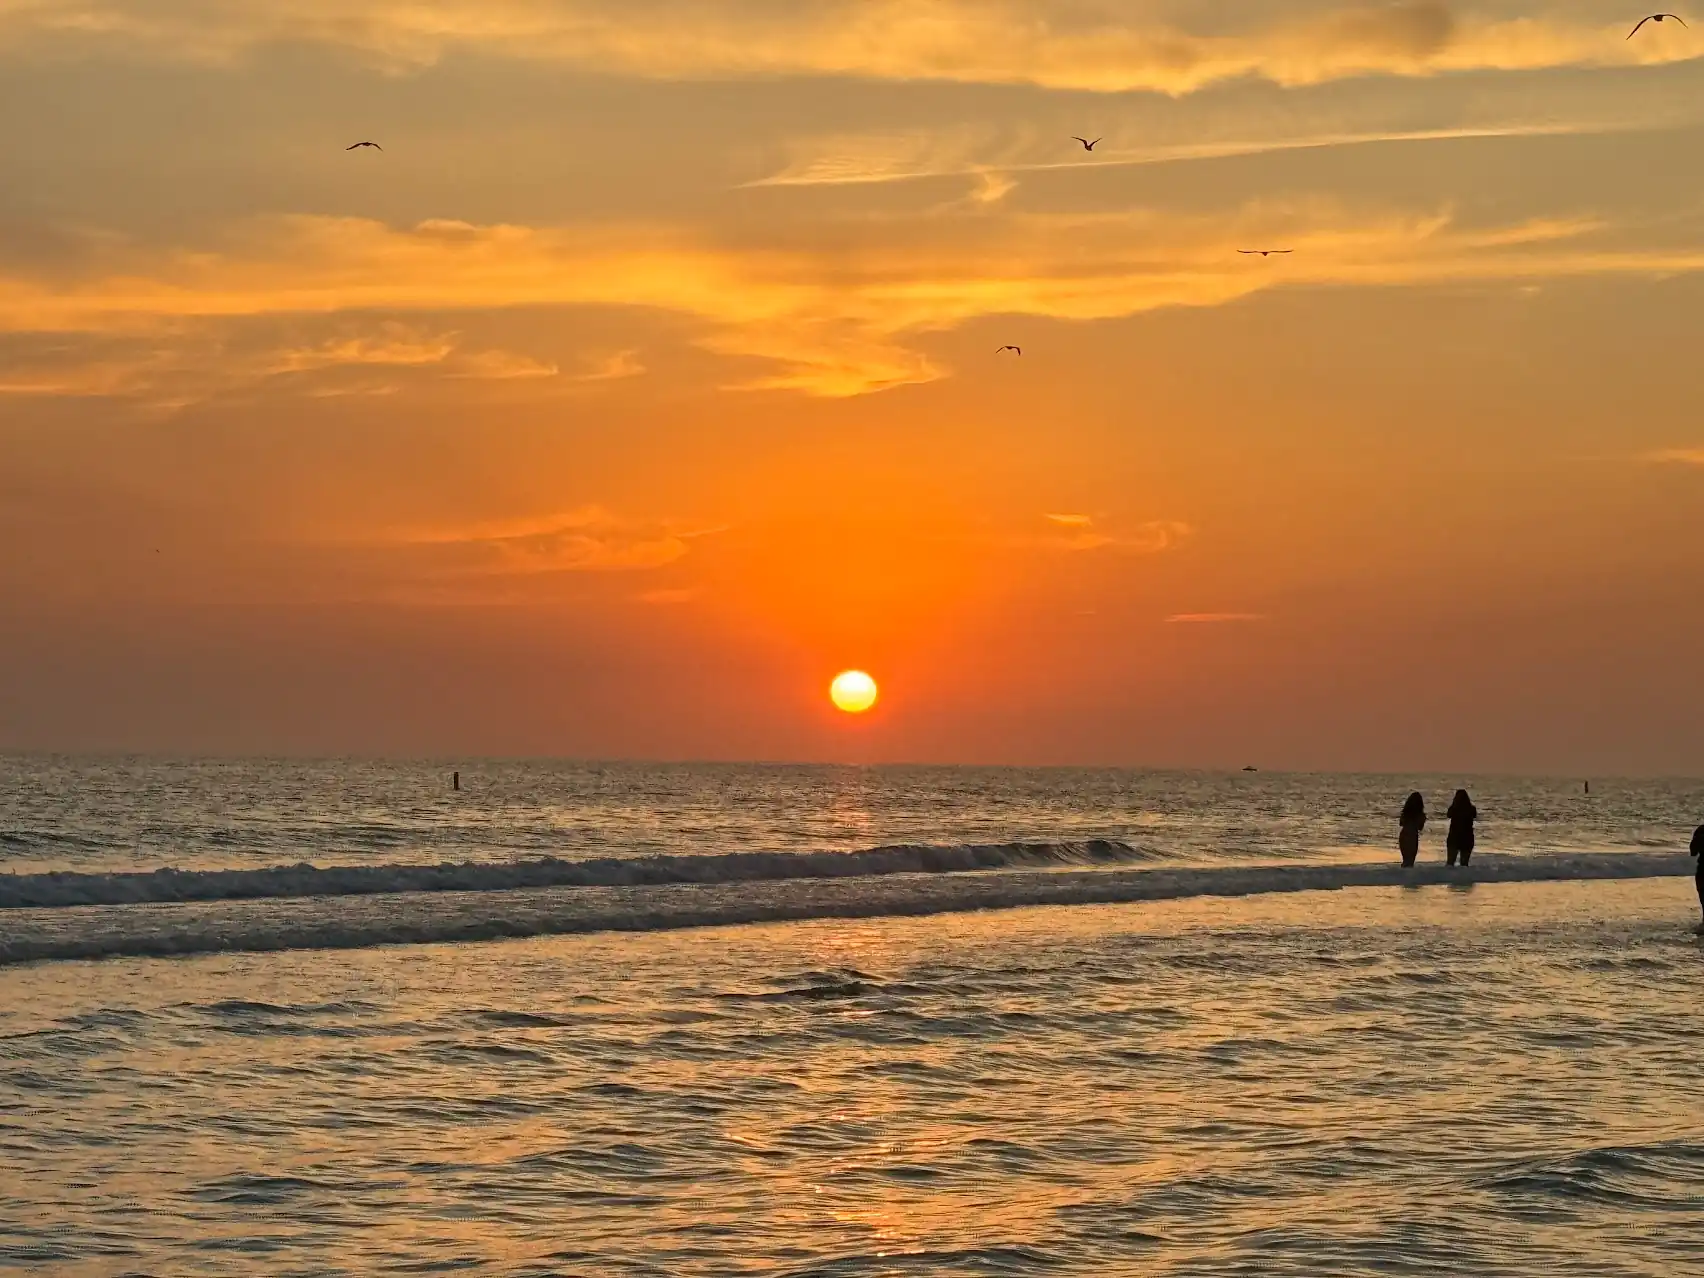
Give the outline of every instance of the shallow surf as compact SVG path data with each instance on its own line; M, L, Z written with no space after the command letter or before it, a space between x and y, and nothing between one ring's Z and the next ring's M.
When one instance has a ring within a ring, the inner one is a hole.
M680 1276L1103 1275L1565 1274L1676 1278L1695 1266L1701 1110L1695 1075L1704 961L1690 884L1665 878L1276 893L691 931L610 933L465 945L40 964L0 970L0 1079L10 1189L0 1212L0 1265L71 1275L439 1272ZM362 897L352 903L381 911L403 897Z

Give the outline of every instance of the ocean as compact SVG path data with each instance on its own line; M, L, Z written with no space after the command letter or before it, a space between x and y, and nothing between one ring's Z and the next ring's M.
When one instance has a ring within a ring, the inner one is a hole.
M1704 1107L1698 1073L1704 957L1685 841L1704 813L1704 782L1331 776L1048 770L9 758L0 768L0 1269L70 1275L485 1273L619 1275L1682 1275L1704 1262ZM1441 867L1441 809L1466 784L1485 817L1471 870ZM1417 870L1395 866L1394 815L1410 788L1424 791L1434 816Z

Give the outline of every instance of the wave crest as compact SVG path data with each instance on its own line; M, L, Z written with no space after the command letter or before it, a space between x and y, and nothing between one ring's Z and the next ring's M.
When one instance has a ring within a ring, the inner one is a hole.
M414 892L483 892L570 887L623 887L869 877L908 873L945 874L1006 869L1135 864L1158 856L1114 840L933 846L897 845L852 852L755 852L697 856L677 855L571 861L551 858L506 862L316 866L310 863L262 868L186 871L167 867L152 871L105 873L61 872L0 875L0 909L343 896Z
M337 948L510 939L604 931L645 931L819 919L897 917L1021 907L1103 904L1355 888L1480 883L1632 879L1690 875L1690 860L1682 855L1596 854L1575 856L1487 856L1465 872L1434 864L1407 870L1392 864L1114 867L1050 871L1006 866L991 874L917 873L920 858L867 859L861 864L904 868L760 882L735 880L551 887L496 891L435 891L325 895L289 899L180 901L73 908L12 909L0 935L0 965L48 960ZM971 856L930 863L987 868Z

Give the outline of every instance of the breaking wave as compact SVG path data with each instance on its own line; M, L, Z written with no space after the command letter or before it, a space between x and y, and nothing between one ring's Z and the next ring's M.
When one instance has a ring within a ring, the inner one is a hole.
M1146 855L1124 844L1097 843L888 849L849 854L752 854L594 862L527 862L508 865L341 867L187 873L13 876L0 890L0 964L109 957L337 948L504 939L605 931L642 931L817 919L891 917L1050 905L1101 904L1369 887L1653 878L1691 874L1685 855L1607 853L1560 856L1484 856L1467 871L1429 865L1407 870L1390 863L1213 867L1139 864Z
M519 889L764 882L804 879L859 878L901 874L945 874L1010 869L1134 864L1160 858L1123 842L1093 840L1077 842L1028 842L981 845L879 847L855 852L758 852L695 856L672 855L584 860L537 859L507 862L317 866L309 863L253 869L187 870L98 873L64 872L0 875L0 909L369 895L382 893L511 891Z

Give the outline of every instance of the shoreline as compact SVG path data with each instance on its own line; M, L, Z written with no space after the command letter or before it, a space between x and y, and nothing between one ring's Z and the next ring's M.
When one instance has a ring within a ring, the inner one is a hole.
M668 931L827 919L910 917L1063 905L1109 905L1195 898L1225 899L1358 888L1403 888L1692 877L1693 862L1685 855L1499 856L1487 853L1466 871L1437 863L1411 868L1381 863L1085 870L1013 870L652 885L518 888L501 891L398 892L211 902L99 905L5 910L0 966L79 960L342 949L505 940L592 933Z

